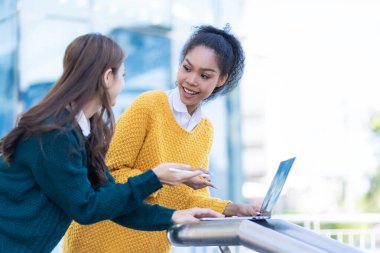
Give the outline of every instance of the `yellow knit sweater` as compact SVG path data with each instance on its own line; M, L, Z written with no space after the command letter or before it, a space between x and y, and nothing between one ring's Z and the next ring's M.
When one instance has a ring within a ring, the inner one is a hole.
M108 152L106 162L117 182L126 182L128 178L139 174L149 168L153 168L161 163L174 162L190 164L194 168L208 168L208 159L213 137L213 128L210 120L204 119L189 133L178 125L171 110L166 93L159 91L151 91L140 95L130 107L125 111L116 124L115 133ZM110 252L114 253L123 252L149 253L156 252L169 252L170 246L166 236L166 231L154 232L139 231L126 228L109 221L104 221L94 225L82 226L74 222L67 231L64 242L64 252L80 253L85 252ZM166 185L145 200L149 203L162 205L174 209L185 209L193 207L207 207L222 213L229 202L211 197L207 188L194 190L185 185L171 187Z

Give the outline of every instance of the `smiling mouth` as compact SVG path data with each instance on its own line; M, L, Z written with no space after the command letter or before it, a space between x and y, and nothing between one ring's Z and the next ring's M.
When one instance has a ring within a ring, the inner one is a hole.
M196 92L188 89L184 87L183 88L184 92L187 94L192 95L196 95L200 93L198 92Z

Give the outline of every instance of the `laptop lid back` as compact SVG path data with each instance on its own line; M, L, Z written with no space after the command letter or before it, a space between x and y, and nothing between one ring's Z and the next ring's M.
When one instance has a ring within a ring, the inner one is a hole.
M273 209L279 197L285 183L288 175L293 164L295 159L295 157L281 162L277 171L272 181L269 189L267 192L262 204L260 213L263 215L266 215L270 217Z

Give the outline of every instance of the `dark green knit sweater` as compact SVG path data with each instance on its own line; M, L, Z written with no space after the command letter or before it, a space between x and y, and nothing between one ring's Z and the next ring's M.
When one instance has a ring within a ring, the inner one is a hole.
M150 170L143 174L129 179L127 183L117 184L107 170L109 181L106 185L93 189L87 177L87 159L83 135L77 130L73 129L67 133L55 131L33 136L27 140L18 144L12 163L8 166L0 155L0 252L51 252L62 237L73 219L82 224L89 224L104 220L110 219L124 226L141 230L165 230L171 225L171 217L174 211L157 205L148 205L143 200L163 186L154 173Z

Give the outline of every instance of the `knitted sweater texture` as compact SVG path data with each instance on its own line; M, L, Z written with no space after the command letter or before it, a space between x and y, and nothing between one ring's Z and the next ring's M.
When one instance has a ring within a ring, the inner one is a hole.
M208 119L204 119L189 133L178 125L171 110L166 93L159 91L151 91L142 94L135 101L123 114L116 123L115 133L108 152L106 161L113 175L118 182L125 182L134 176L139 175L149 168L154 167L161 163L174 162L189 164L194 168L208 168L208 159L213 137L213 128L211 123ZM169 252L170 246L165 231L157 232L145 232L127 229L107 221L89 226L82 226L76 223L71 225L65 238L64 253L99 252L110 252L114 253L125 252L147 253L158 252ZM173 186L165 186L161 189L152 194L145 200L149 203L162 205L174 209L185 209L195 207L211 208L222 213L229 202L211 197L207 188L194 190L185 185Z

